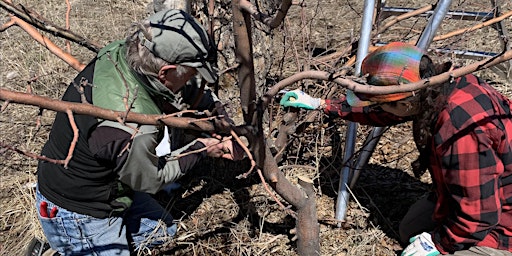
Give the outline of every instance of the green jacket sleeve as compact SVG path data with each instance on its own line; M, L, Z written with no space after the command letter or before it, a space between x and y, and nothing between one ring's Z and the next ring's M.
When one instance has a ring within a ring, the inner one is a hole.
M160 157L156 155L156 147L163 137L162 133L164 129L151 125L142 125L138 127L138 131L131 142L126 159L118 173L118 179L123 183L129 186L134 190L150 193L156 193L166 185L175 181L184 175L187 170L182 170L178 156L181 153L188 150L198 142L195 140L180 148L173 150L170 154ZM115 127L127 131L126 127L116 122L108 121L104 121L101 125ZM195 160L203 157L203 154L199 153L192 156ZM190 165L185 165L188 170Z

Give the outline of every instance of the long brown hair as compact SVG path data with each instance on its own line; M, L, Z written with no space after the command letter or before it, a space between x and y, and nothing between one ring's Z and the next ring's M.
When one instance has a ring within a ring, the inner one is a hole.
M419 152L419 157L412 164L413 171L416 177L420 176L427 170L429 163L429 159L431 152L431 143L434 130L438 115L447 103L446 101L450 86L450 82L448 81L440 85L430 86L420 90L415 98L416 103L419 107L419 114L413 117L413 134L416 145ZM451 67L451 63L435 64L433 62L428 56L424 55L421 60L420 65L420 75L422 79L437 75L446 71Z

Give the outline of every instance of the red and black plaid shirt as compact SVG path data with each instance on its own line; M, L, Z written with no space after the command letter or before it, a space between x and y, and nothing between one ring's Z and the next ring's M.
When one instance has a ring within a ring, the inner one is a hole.
M431 233L434 242L441 253L448 253L465 249L475 245L512 251L512 117L510 107L512 102L483 81L472 75L467 75L456 80L453 89L448 98L446 107L439 114L432 140L432 152L429 165L438 198L433 218L441 224ZM388 126L408 120L381 111L379 107L351 108L343 98L339 100L326 100L325 113L359 123L377 126Z

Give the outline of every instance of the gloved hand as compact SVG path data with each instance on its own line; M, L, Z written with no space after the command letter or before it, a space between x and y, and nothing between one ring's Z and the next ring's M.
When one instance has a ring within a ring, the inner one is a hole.
M430 233L424 232L419 235L413 237L409 239L410 244L403 250L401 256L433 256L440 255L440 252L436 248L433 242Z
M320 105L320 98L315 98L298 89L295 90L291 91L290 91L284 94L279 104L285 107L290 107L301 108L311 110L317 109Z

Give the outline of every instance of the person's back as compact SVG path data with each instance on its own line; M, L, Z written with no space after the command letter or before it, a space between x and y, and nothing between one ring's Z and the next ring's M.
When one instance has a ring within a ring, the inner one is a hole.
M437 230L433 240L441 245L447 251L458 251L464 249L469 245L485 246L505 250L511 250L510 245L512 241L512 185L512 116L510 110L511 101L475 75L466 75L447 85L446 105L440 113L434 129L430 160L430 168L438 198L437 208L434 212L433 220L443 224Z
M70 152L72 156L67 166L60 165L41 160L38 166L38 187L42 194L51 201L60 205L65 205L68 210L79 212L100 218L119 215L129 205L117 205L114 201L125 196L130 196L130 190L117 180L116 169L118 163L124 161L121 157L108 160L104 158L101 162L97 157L103 145L92 144L99 141L105 145L111 143L111 147L116 147L118 154L128 145L129 141L120 131L112 130L109 137L103 136L89 142L90 135L101 121L93 116L85 115L74 115L72 121L66 113L57 112L49 138L40 154L52 159L65 159ZM110 91L114 92L122 86L123 90L127 88L123 81L106 83L100 79L95 79L96 63L101 63L102 67L101 72L106 73L119 73L111 57L103 54L97 57L79 73L63 95L62 100L79 103L86 99L87 103L95 105L93 101L93 91L100 87L108 87L102 91ZM74 135L71 121L77 125L78 137L73 149L69 152ZM111 105L121 105L124 100L120 97L116 97L110 92ZM131 76L128 70L124 70L124 80ZM136 112L141 112L140 108L132 110ZM88 81L88 85L84 85L83 81ZM125 138L123 141L118 138Z

